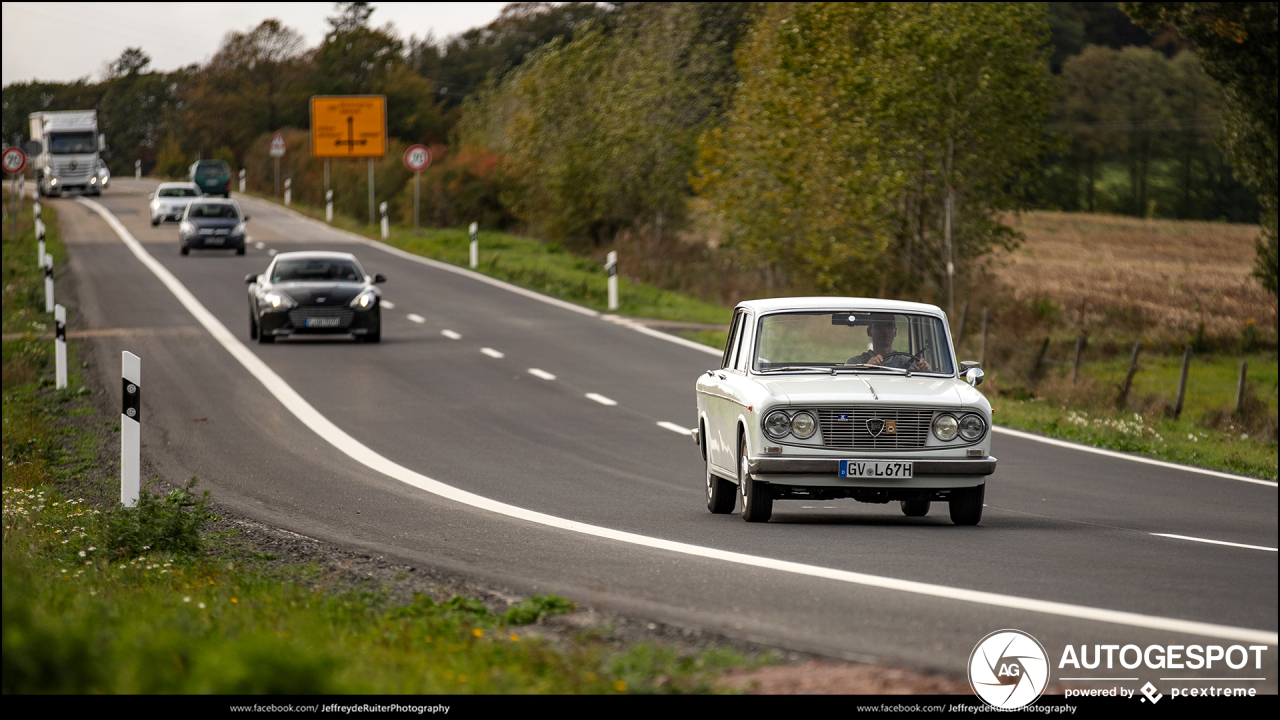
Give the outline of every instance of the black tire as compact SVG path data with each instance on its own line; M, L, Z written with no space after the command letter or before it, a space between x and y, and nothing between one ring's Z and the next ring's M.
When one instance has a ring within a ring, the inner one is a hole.
M236 255L242 256L245 255L246 249L244 245L242 245L236 248Z
M184 256L189 255L189 247L185 244L180 245L180 254Z
M251 308L249 316L249 337L252 341L258 338L258 325L254 313Z
M380 327L379 329L368 333L363 336L363 341L367 343L380 343Z
M160 224L160 220L153 218L151 220L151 224L154 228Z
M985 491L985 484L974 488L953 491L949 503L949 512L952 522L957 525L976 525L981 521Z
M712 474L709 454L706 449L705 433L702 434L702 445L704 458L707 507L712 514L729 514L733 512L736 502L736 490L732 482Z
M905 500L900 502L901 508L904 515L908 517L923 517L927 515L930 509L931 502L928 500Z
M771 518L773 499L768 484L755 482L751 477L747 466L748 460L745 439L740 439L738 458L738 486L741 505L741 513L744 520L748 522L766 522Z
M259 326L257 337L259 344L271 344L275 342L276 338L275 336L262 331Z

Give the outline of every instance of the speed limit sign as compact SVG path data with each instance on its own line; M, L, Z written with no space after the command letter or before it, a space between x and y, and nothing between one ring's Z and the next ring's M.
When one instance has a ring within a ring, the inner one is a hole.
M420 172L426 169L431 164L431 156L428 148L423 145L413 145L406 149L404 156L404 162L407 169L413 172Z
M27 161L27 157L23 150L17 147L9 147L4 149L2 159L3 170L7 173L15 175L21 173L25 166Z

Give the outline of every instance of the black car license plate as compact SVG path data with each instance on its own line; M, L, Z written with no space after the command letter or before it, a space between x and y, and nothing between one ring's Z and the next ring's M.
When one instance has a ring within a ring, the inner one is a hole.
M311 328L338 327L340 324L340 318L336 317L310 317L304 319L304 327Z

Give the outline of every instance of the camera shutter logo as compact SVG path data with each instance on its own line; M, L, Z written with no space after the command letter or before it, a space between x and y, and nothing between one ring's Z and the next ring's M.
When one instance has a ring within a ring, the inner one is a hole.
M968 668L970 684L976 695L991 706L1005 710L1013 710L1030 704L1039 698L1047 685L1049 677L1049 664L1046 651L1034 637L1020 630L1006 629L991 633L976 645L971 655Z

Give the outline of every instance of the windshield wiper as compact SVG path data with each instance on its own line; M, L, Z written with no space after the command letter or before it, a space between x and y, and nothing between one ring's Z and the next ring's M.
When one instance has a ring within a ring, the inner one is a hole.
M834 369L811 366L787 366L789 367L773 368L768 370L760 371L764 374L787 371L813 371L834 374Z
M837 367L844 368L871 369L882 370L889 370L901 373L909 377L913 374L910 369L898 368L881 365L872 365L863 363L861 364L848 364Z

